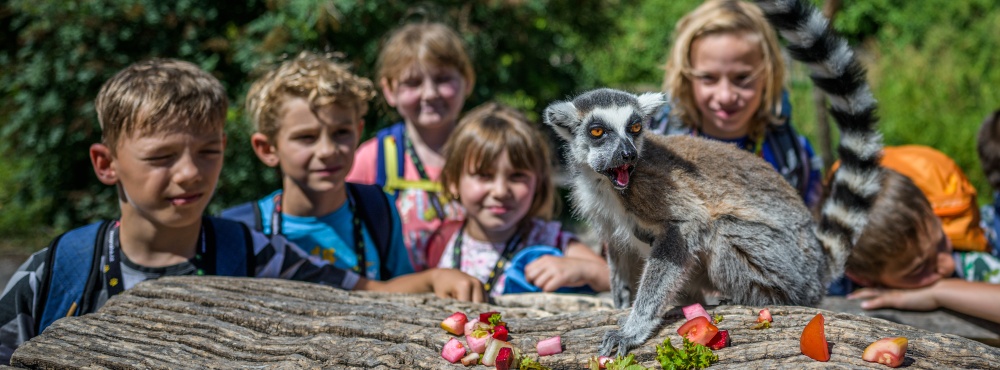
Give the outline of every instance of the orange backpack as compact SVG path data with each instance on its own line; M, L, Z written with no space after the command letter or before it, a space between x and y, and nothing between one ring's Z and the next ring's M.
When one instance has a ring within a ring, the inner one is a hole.
M976 201L977 194L975 188L968 180L964 173L952 159L943 153L930 147L919 145L905 145L884 147L881 165L910 178L921 190L930 202L934 212L941 220L944 231L951 241L956 251L989 252L989 246L983 230L980 226L980 215ZM830 175L839 167L839 160L831 168Z
M968 180L964 173L953 160L943 153L930 147L918 145L885 147L881 164L910 178L923 192L930 202L935 213L942 221L942 225L946 234L953 243L955 250L982 252L988 250L987 242L980 224L980 215L976 201L977 194L975 188Z

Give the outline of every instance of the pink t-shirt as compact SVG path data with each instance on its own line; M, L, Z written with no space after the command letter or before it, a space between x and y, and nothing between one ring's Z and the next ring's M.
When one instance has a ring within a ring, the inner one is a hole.
M400 190L396 200L396 204L401 218L404 241L415 271L421 271L427 268L426 254L428 237L443 223L436 215L428 192L417 189ZM356 152L352 169L345 180L349 182L365 184L375 184L378 170L378 145L377 138L373 138L361 144ZM441 202L445 220L465 220L465 211L458 202ZM403 179L408 180L421 180L419 173L408 153L404 153L404 167ZM425 170L430 179L435 181L439 179L441 171L440 167L425 166Z

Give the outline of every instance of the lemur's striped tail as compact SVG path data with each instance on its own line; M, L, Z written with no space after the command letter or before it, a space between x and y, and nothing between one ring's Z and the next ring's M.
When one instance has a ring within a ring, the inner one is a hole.
M832 182L830 195L822 206L820 223L817 234L828 256L830 279L843 273L844 265L853 246L866 224L873 203L880 190L882 173L879 162L882 145L881 135L876 131L876 103L866 79L865 71L844 38L838 35L828 27L828 19L806 0L756 0L769 21L788 43L787 49L793 58L810 66L813 83L828 95L831 104L830 111L837 123L841 135L838 149L841 165Z

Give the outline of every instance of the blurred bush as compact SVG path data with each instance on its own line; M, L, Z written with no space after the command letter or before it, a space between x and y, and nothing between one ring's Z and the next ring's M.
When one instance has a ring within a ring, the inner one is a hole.
M49 226L59 230L117 214L114 190L95 181L86 151L90 144L101 140L92 102L102 82L126 65L149 57L170 57L192 61L219 78L230 93L231 105L227 130L230 142L220 186L209 211L260 196L279 186L275 171L261 166L247 144L248 130L242 118L242 98L254 73L302 50L336 53L361 75L370 76L383 36L403 22L424 20L441 21L460 31L469 46L479 80L466 108L494 98L528 111L536 119L546 102L564 97L594 82L581 77L581 44L605 45L617 24L613 18L622 1L520 0L443 1L414 3L352 0L252 0L225 2L186 0L169 1L131 0L32 1L9 0L0 4L0 152L6 159L0 163L0 235L18 234L34 227ZM371 109L366 134L396 118L387 109Z

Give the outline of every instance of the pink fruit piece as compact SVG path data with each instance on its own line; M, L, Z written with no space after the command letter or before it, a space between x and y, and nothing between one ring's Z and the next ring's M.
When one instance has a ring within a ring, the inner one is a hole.
M729 334L727 330L720 330L708 343L706 346L713 350L717 350L726 347L730 345L730 338Z
M488 340L488 339L492 338L488 334L482 333L477 337L475 332L466 335L466 342L472 352L482 354L485 352Z
M767 321L768 322L773 322L773 319L771 314L767 308L763 308L765 309L760 310L757 322L760 323Z
M464 326L464 333L467 334L472 333L473 330L475 330L475 324L479 322L479 320L474 318L474 319L469 320Z
M514 359L513 356L513 349L506 347L500 349L497 356L495 361L495 365L497 370L509 370Z
M456 362L466 355L466 351L462 343L455 338L451 338L445 345L441 352L442 357L452 363Z
M466 366L472 366L478 364L480 356L480 354L475 352L472 352L461 359L462 364Z
M869 345L863 352L862 359L869 362L876 362L891 367L898 367L903 364L908 343L907 337L896 337L894 338L883 338Z
M686 320L689 321L696 317L702 316L706 318L710 323L714 319L708 314L701 304L696 303L682 308Z
M563 352L562 348L560 335L554 337L550 338L539 341L536 346L536 349L539 356L544 356L556 354Z
M456 312L441 322L441 327L445 330L452 334L456 335L460 335L464 334L465 330L465 325L467 324L468 320L467 316L463 313L460 312Z

